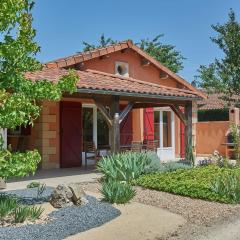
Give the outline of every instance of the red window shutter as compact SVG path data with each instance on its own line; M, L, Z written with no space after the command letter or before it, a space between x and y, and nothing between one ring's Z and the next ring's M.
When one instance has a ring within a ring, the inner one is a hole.
M154 112L153 108L148 108L144 109L144 140L154 140Z
M124 146L125 145L130 145L132 142L133 137L132 122L132 114L131 110L122 122L121 121L120 130L120 145ZM126 107L124 106L120 106L120 109L122 110Z

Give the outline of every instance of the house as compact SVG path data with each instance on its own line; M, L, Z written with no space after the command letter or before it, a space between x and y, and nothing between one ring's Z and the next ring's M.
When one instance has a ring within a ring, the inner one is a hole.
M235 104L230 104L223 99L223 95L218 93L207 94L207 98L199 100L197 103L198 107L198 121L196 125L196 153L198 158L206 157L207 156L212 155L216 149L222 156L233 157L233 147L232 140L230 136L230 129L232 124L239 125L239 108L235 107ZM236 101L240 98L236 96Z
M33 128L19 129L8 135L8 142L28 149L38 148L42 156L41 168L75 167L84 165L83 142L92 140L103 155L110 150L117 153L121 148L128 147L132 141L155 140L159 142L157 152L160 158L165 161L177 158L184 154L186 143L192 144L195 152L196 123L197 119L196 101L205 97L203 93L197 90L186 81L168 69L128 40L103 48L77 54L49 62L45 64L43 70L29 73L25 76L32 80L39 80L46 79L55 82L71 68L76 69L79 79L77 83L77 92L71 95L65 94L60 102L42 101L42 113ZM187 133L184 138L183 131Z

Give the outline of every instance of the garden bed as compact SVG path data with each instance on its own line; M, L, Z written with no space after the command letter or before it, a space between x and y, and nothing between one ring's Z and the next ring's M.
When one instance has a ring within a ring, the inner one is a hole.
M86 196L88 203L84 205L80 206L74 206L65 208L57 209L49 214L46 222L39 224L28 224L21 226L16 226L0 227L0 239L8 240L16 239L20 240L31 239L46 239L59 240L78 233L100 226L105 223L115 218L120 215L120 211L112 206L113 205L103 202L102 202L91 196ZM10 191L5 193L12 195L13 194L17 196L22 199L22 202L29 204L36 203L36 189L22 189L24 190ZM48 201L47 200L51 193L51 188L47 188L47 189L40 202Z
M176 194L186 196L193 198L204 199L204 200L215 201L225 203L234 203L234 200L230 196L222 194L217 193L212 190L212 185L215 180L220 176L227 176L230 174L236 174L240 175L240 169L238 168L228 169L230 168L220 168L216 166L209 166L207 167L199 167L191 169L185 170L181 169L173 172L148 174L142 176L136 181L137 185L147 188Z

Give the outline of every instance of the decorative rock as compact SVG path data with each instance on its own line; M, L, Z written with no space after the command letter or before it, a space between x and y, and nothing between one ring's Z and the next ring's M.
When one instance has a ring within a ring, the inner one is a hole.
M5 189L6 187L6 183L4 179L0 177L0 189Z
M72 191L65 185L58 185L54 190L52 194L51 193L50 201L51 205L56 208L68 207L73 205L72 199L73 195Z
M69 189L72 191L73 197L72 195L72 200L75 205L80 205L84 204L88 202L86 198L86 195L83 189L80 184L74 183L72 183L68 185Z

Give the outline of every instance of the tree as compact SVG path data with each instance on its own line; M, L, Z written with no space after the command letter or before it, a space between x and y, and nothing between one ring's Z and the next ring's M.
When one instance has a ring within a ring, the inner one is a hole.
M151 40L147 38L148 39L143 39L136 45L139 45L142 50L143 50L158 61L171 70L176 73L183 69L183 62L184 58L179 51L175 50L175 46L168 44L163 44L160 40L164 35L162 34L157 36Z
M198 85L206 90L211 93L212 92L222 93L225 100L230 102L234 101L234 95L240 95L240 23L236 19L235 12L231 9L228 15L228 21L224 24L220 24L212 25L213 30L217 32L217 36L211 38L211 41L216 44L223 53L223 57L219 59L215 59L215 61L207 66L201 65L198 70L199 74L198 79Z
M83 43L84 47L83 50L84 52L87 51L93 50L97 48L105 47L109 45L117 43L117 41L116 41L111 38L106 38L104 34L103 33L100 37L99 41L98 39L99 44L98 45L90 44L84 41Z
M137 45L143 50L162 64L170 69L174 72L176 73L183 69L183 60L185 59L180 52L175 49L175 46L168 44L163 44L160 40L164 35L162 34L157 36L151 40L147 38L148 39L143 39L138 43L134 43ZM101 47L105 47L111 44L115 44L119 41L116 41L111 38L105 38L104 34L102 34L100 38L99 43L98 45L90 44L86 42L82 42L84 46L83 51L87 51L95 49Z
M41 106L37 103L43 100L51 100L56 101L60 99L63 91L71 92L75 91L75 86L77 79L76 73L70 70L69 74L61 78L56 85L46 80L33 82L25 78L25 73L29 71L33 71L41 69L41 65L36 59L36 54L41 50L34 40L36 33L32 26L33 19L31 13L34 4L34 0L1 0L0 9L0 107L0 128L16 128L17 126L30 124L33 125L34 120L40 115ZM0 177L7 178L13 176L24 176L31 172L34 172L40 160L40 155L36 150L23 153L13 153L3 148L2 136L0 134Z

